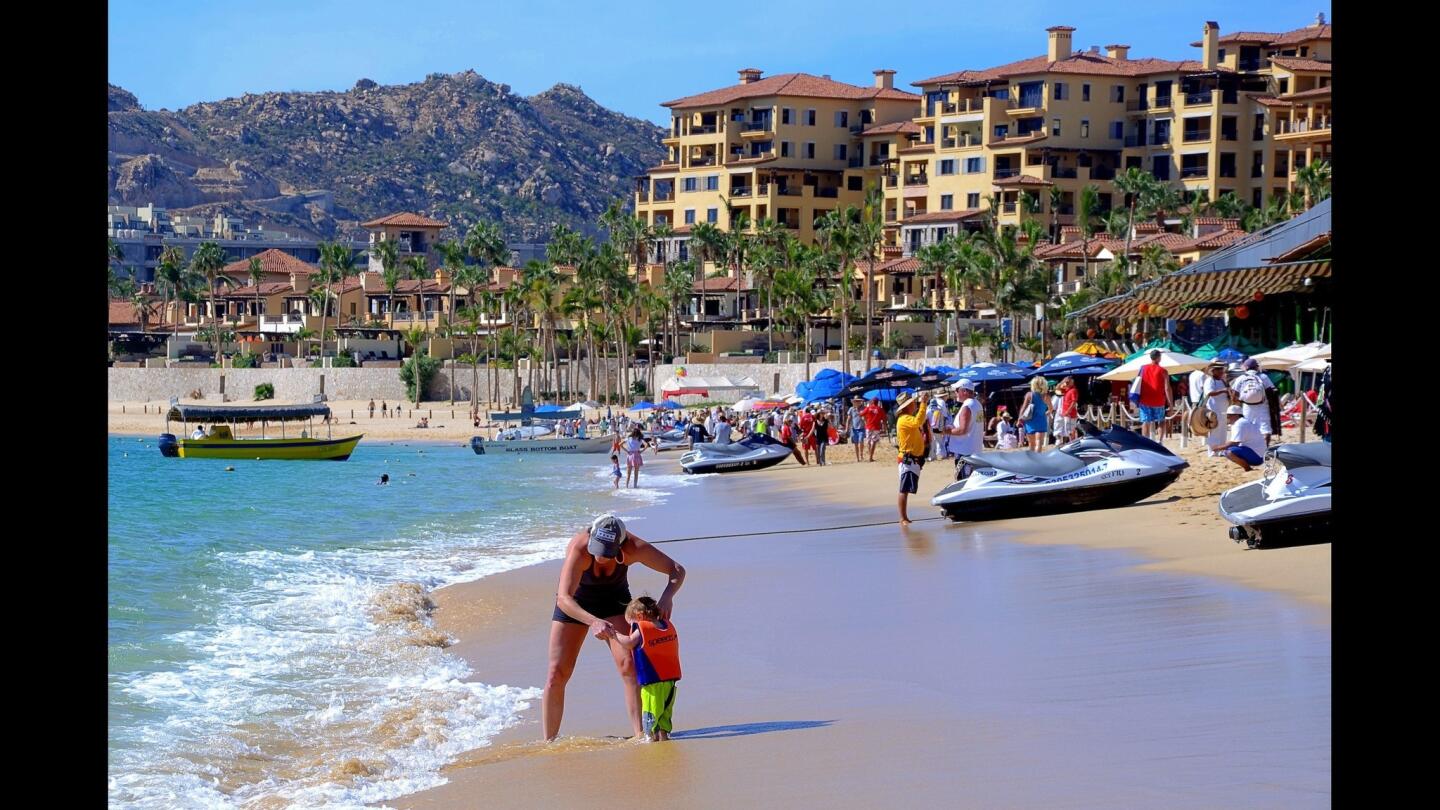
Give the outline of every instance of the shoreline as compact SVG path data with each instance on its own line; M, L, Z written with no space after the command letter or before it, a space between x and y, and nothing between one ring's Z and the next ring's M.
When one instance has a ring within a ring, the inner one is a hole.
M538 744L539 700L533 702L521 721L441 770L448 784L386 803L403 808L469 807L481 791L493 806L577 805L585 801L624 801L625 791L575 785L573 754L586 754L585 766L651 779L657 763L680 761L686 774L675 786L695 806L726 806L731 788L760 801L815 802L817 793L774 791L787 777L764 775L792 755L790 745L814 741L824 750L823 763L805 766L840 805L863 806L885 800L875 785L850 777L858 752L873 748L877 739L898 747L914 797L952 798L974 787L923 767L954 768L925 745L947 750L959 738L970 756L992 764L981 743L952 724L977 721L964 697L944 696L941 709L897 706L813 668L853 645L845 632L806 629L817 637L785 642L798 649L782 654L734 630L734 619L749 628L755 611L777 599L812 598L827 605L806 628L859 621L878 634L894 629L861 605L913 604L921 616L947 598L927 567L954 553L1005 555L1032 560L1062 559L1129 584L1118 589L1173 588L1225 610L1238 602L1263 605L1323 635L1328 684L1329 544L1249 552L1228 539L1207 490L1236 484L1219 460L1197 459L1176 484L1147 502L1119 509L977 524L925 519L904 530L894 522L894 466L878 447L876 464L834 463L852 450L843 444L829 449L833 469L821 471L790 462L754 474L719 476L667 497L666 509L649 511L630 528L647 539L720 534L749 529L773 534L661 546L691 570L677 602L677 625L702 641L687 647L686 670L699 680L677 713L677 745L632 745L617 738L625 729L610 656L586 642L571 681L560 741ZM546 634L559 560L552 560L436 590L435 627L457 640L449 651L467 660L477 681L526 685L543 684ZM876 593L874 584L852 579L837 595L824 567L863 571L878 560L893 564L897 556L907 563L881 579L925 579L926 585ZM911 507L912 519L937 517L927 499L948 482L949 464L928 464ZM999 803L1064 804L1057 797L1016 780L992 800ZM658 594L664 581L642 569L632 579L632 592ZM767 681L805 679L805 700ZM755 659L787 658L763 667L765 678L747 670ZM890 524L816 533L815 528L878 522ZM723 723L748 710L767 720ZM992 731L1016 725L1004 717L989 717ZM771 561L761 573L748 568L747 561ZM735 772L749 773L743 786L732 781ZM914 639L917 631L897 630L897 638ZM805 567L808 554L821 565Z

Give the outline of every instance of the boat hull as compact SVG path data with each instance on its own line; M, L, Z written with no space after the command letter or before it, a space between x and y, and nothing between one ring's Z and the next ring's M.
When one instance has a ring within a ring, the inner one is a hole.
M484 455L498 453L551 453L590 454L609 453L613 445L613 436L601 436L583 439L573 438L553 438L486 441L481 437L473 437L470 446L477 455Z
M970 501L940 505L946 516L955 521L977 521L1019 518L1111 508L1129 505L1161 492L1178 478L1184 468L1126 479L1116 482L1043 491L1018 492L1010 495L998 495Z
M162 454L168 457L255 460L326 460L343 461L348 459L363 435L330 439L306 438L254 439L178 439L169 434L161 435L160 446Z

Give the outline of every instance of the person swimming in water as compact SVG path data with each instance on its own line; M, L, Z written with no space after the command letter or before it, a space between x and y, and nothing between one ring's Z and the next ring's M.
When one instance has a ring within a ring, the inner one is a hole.
M389 478L388 473L382 473L379 480L377 481L377 485L385 486L389 484Z

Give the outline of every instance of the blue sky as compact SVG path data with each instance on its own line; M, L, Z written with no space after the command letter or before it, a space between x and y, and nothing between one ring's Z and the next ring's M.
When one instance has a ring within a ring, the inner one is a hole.
M1085 4L1047 0L1007 0L1002 5L872 0L816 0L806 3L693 3L608 0L565 2L558 0L459 1L277 0L231 3L160 0L111 0L109 7L109 80L135 93L148 110L275 90L345 90L364 77L385 84L417 82L430 73L472 70L528 96L561 81L577 85L601 104L633 116L668 124L668 114L658 102L735 83L739 67L758 67L766 73L805 72L868 85L876 68L897 69L897 86L952 70L985 67L1043 53L1047 26L1074 25L1074 47L1119 43L1132 45L1131 57L1194 58L1203 22L1216 19L1222 31L1284 31L1310 24L1318 11L1331 20L1329 0L1298 2L1292 0Z

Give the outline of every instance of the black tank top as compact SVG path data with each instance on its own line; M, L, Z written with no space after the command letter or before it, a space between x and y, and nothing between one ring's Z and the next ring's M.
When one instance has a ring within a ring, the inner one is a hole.
M613 590L628 589L628 564L617 562L615 569L611 574L603 576L595 573L593 569L595 559L592 555L592 562L581 574L579 586L576 593L597 590Z

